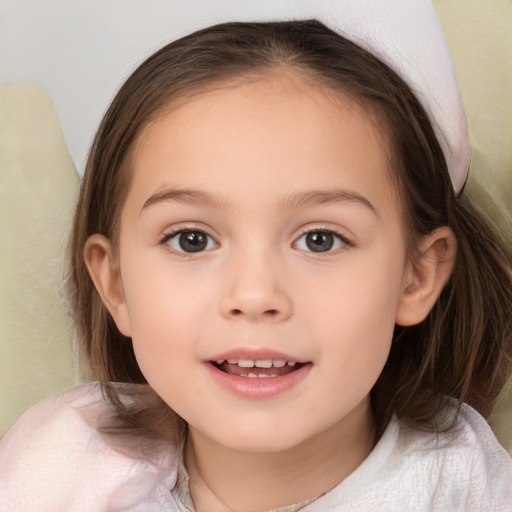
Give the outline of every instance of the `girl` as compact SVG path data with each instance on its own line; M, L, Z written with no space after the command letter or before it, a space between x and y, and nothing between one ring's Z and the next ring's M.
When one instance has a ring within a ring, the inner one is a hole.
M390 3L339 2L308 12L334 28L314 20L223 24L204 29L166 46L142 64L124 84L103 119L91 151L76 212L70 246L70 302L84 356L96 381L51 397L28 411L3 440L0 451L1 510L74 511L398 511L512 510L512 464L483 419L510 373L512 287L510 250L474 209L463 191L469 158L464 119L443 43L428 3L417 1L397 12ZM425 23L434 30L415 61L394 50L393 37L406 33L413 47ZM383 20L394 20L387 36L376 28Z

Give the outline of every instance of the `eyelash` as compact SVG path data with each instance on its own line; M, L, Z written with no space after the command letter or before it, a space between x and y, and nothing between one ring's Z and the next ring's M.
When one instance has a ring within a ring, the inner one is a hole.
M177 254L182 256L189 257L196 253L211 249L207 247L203 249L196 251L189 251L181 250L177 248L170 246L169 241L175 238L179 237L179 235L187 233L194 234L198 234L204 236L207 240L207 245L211 244L212 241L218 245L214 238L210 235L204 230L199 228L189 227L183 228L178 228L164 234L160 241L160 244L166 246L170 250Z
M336 253L354 245L349 239L333 229L319 227L312 229L304 229L291 245L296 249L313 254L322 255ZM185 228L178 228L164 234L160 241L160 245L165 245L170 250L182 256L191 256L196 253L202 253L213 248L208 246L212 242L218 246L214 238L203 229L190 227ZM315 234L330 235L342 245L333 249L331 245L326 251L319 251L303 249L297 247L299 243L303 238ZM202 235L207 239L206 243L206 247L195 251L190 251L182 250L170 246L169 241L185 233L196 234Z
M318 227L316 228L303 230L294 243L293 246L299 249L312 254L319 255L327 255L337 253L346 249L353 246L353 244L348 238L337 231L329 228ZM325 234L330 235L336 239L342 246L334 248L335 249L330 248L326 251L318 251L301 249L297 247L299 242L302 238L314 234Z

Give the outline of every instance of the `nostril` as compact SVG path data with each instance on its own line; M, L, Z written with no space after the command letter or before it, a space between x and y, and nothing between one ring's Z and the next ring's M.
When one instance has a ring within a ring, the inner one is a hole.
M265 310L262 312L262 316L273 317L275 317L279 315L279 311L276 309L267 309L269 310ZM244 312L240 309L231 309L230 311L230 315L234 317L244 315Z

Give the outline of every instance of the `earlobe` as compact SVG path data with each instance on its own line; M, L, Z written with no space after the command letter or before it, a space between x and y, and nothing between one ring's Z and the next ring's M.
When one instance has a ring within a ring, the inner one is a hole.
M93 234L87 241L84 248L84 260L92 280L104 304L108 309L121 333L128 337L131 337L131 330L129 314L123 291L122 282L117 259L112 244L109 239L102 235L98 234Z
M449 227L441 227L421 239L418 249L418 255L414 260L409 262L403 279L401 296L398 305L395 323L402 326L416 325L424 320L434 305L451 275L456 258L457 248L455 236Z

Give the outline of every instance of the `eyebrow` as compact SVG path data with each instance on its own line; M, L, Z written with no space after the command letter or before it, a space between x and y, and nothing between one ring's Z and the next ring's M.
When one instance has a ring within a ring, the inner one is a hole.
M332 189L328 190L314 190L306 192L298 193L285 197L282 203L283 208L297 209L322 205L331 203L348 202L356 203L364 206L377 216L379 216L377 210L369 200L363 196L355 192L342 189Z
M171 188L169 189L164 189L153 194L146 200L141 210L143 210L155 204L175 201L183 203L200 205L210 207L217 209L224 209L228 206L225 201L203 191L189 189Z
M363 196L355 192L341 189L331 189L329 190L315 190L296 193L283 198L280 205L282 209L298 209L322 205L331 203L350 202L362 205L367 208L377 216L379 216L378 212L371 202ZM229 209L229 203L223 199L200 190L177 188L171 188L157 191L148 198L143 205L142 210L159 203L176 201L184 203L210 207L216 209Z

